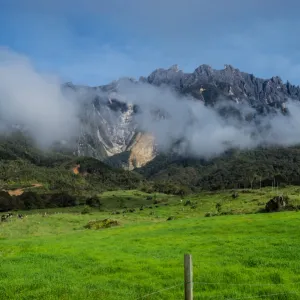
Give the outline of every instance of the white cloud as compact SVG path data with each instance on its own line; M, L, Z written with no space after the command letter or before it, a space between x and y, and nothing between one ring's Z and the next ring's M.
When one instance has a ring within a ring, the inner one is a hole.
M165 151L169 151L176 140L183 140L179 150L183 153L193 156L202 157L211 157L222 153L229 148L237 148L244 149L256 147L261 144L270 145L277 145L288 146L300 143L300 104L293 101L288 102L287 107L291 113L289 117L283 115L279 113L274 116L261 117L259 127L253 123L242 122L232 117L225 119L220 116L214 109L207 107L201 102L191 98L181 97L166 87L156 87L146 84L132 84L124 80L120 86L120 93L126 96L127 100L139 106L141 111L136 120L142 129L146 131L154 134L160 150ZM244 116L254 110L247 105L237 105L223 102L223 105L235 105ZM160 111L165 117L158 120L153 115L153 111ZM269 127L268 131L261 129Z
M58 79L53 76L37 73L27 58L23 56L4 48L0 48L0 119L1 127L10 126L16 124L24 126L33 136L41 146L49 146L52 142L70 137L75 134L78 128L77 109L76 103L64 96L61 91Z

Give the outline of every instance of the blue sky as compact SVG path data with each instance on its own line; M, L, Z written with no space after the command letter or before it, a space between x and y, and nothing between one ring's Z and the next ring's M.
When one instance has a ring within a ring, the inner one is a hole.
M264 78L277 75L296 84L300 84L300 34L299 1L257 0L181 0L106 0L0 0L0 45L28 57L36 68L41 71L56 74L64 81L70 81L80 84L98 85L107 83L122 76L129 76L137 78L142 75L147 75L156 68L162 67L166 68L177 63L185 72L191 72L201 64L208 64L215 68L223 68L224 64L231 64L241 70Z

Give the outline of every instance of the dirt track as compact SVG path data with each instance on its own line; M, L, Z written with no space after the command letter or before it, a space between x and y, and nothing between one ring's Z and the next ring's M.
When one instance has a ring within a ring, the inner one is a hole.
M8 193L12 196L19 196L23 194L25 189L26 188L21 188L19 189L11 190L7 190ZM40 187L44 186L43 185L39 183L34 183L36 184L32 184L32 187L36 188Z

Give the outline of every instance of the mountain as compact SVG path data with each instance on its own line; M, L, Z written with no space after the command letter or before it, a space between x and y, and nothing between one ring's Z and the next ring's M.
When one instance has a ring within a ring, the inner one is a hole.
M289 83L283 83L279 77L273 77L269 79L260 79L251 74L246 73L226 64L223 70L215 70L207 65L201 65L192 73L185 73L177 68L177 64L168 69L157 69L147 77L141 77L138 81L128 78L123 78L110 84L98 87L76 86L70 83L63 86L66 92L71 90L76 94L82 103L81 117L81 128L74 154L81 156L90 156L105 161L109 164L131 170L137 167L142 167L157 156L157 146L154 137L148 132L144 132L136 120L139 113L139 107L132 103L131 99L123 95L119 87L125 80L136 86L145 84L157 87L168 87L179 95L191 97L210 107L214 107L217 112L225 118L234 115L237 119L254 120L256 115L263 116L280 113L289 114L285 104L289 100L300 101L300 88ZM246 105L255 111L241 117L241 105ZM217 105L222 102L222 106Z
M168 171L168 165L192 158L185 156L183 152L179 156L175 151L185 137L183 131L174 142L169 153L161 153L159 143L152 133L141 126L141 120L144 116L141 112L141 108L135 98L135 88L148 86L162 90L166 87L179 97L183 97L182 102L183 107L191 99L213 109L224 119L234 116L242 126L246 122L254 122L256 127L260 120L257 116L264 117L270 115L288 115L289 112L285 105L287 101L300 101L300 88L289 83L283 83L279 77L273 77L269 79L261 79L227 65L221 70L215 70L207 65L201 65L191 73L184 73L175 65L168 69L158 69L154 71L147 77L142 77L138 80L123 78L106 85L96 87L78 86L68 82L61 87L64 93L70 93L80 106L80 130L74 140L67 141L66 145L56 145L53 149L64 155L72 155L95 158L114 167L132 170L141 168L141 172L148 178L161 178L157 174L164 169L156 170L158 163L164 161L164 168ZM30 160L31 163L36 163L31 156L32 152L23 151L21 147L12 151L0 150L1 159L19 158ZM151 112L154 116L152 122L158 119L169 118L164 112L158 110ZM124 92L124 84L131 87L130 93ZM155 166L155 172L149 175L148 171ZM244 106L251 108L250 112L245 113ZM138 97L142 98L147 94L140 93ZM166 106L173 106L171 102L166 102ZM181 118L180 111L177 117ZM172 128L175 132L178 128ZM225 149L230 150L230 146Z
M77 95L82 106L80 115L81 127L74 153L79 156L86 156L93 157L119 167L131 170L136 167L140 167L150 160L155 156L155 147L153 138L149 133L145 133L140 131L134 117L137 112L137 107L127 102L118 92L118 80L108 85L98 87L78 86L69 83L63 86L63 90L68 93L70 90ZM127 157L123 163L121 157Z
M193 123L196 111L192 117L184 112L184 108L192 103L200 104L201 109L208 108L223 120L235 120L235 126L241 127L251 123L260 130L260 121L271 116L281 116L281 123L276 128L282 136L286 133L279 128L292 126L292 132L298 123L291 124L286 121L293 115L284 104L300 101L300 88L289 83L283 83L279 76L268 79L260 79L227 65L223 70L215 70L204 64L192 73L183 73L176 65L168 69L157 69L147 77L142 77L138 80L123 78L107 85L95 87L79 86L68 83L62 86L62 92L72 95L72 99L80 106L80 129L78 135L60 143L56 143L47 151L39 149L23 128L16 126L9 134L0 136L0 190L8 190L14 187L30 189L38 187L40 193L45 192L50 193L64 191L79 197L88 197L105 190L138 188L146 192L159 192L182 195L192 191L204 190L243 188L288 184L300 184L300 146L295 143L299 141L296 131L291 142L281 143L268 147L262 144L244 150L228 145L215 157L203 157L177 151L185 138L185 130L181 131L177 125L184 116L188 123ZM149 115L151 123L156 124L156 134L163 130L161 121L172 117L174 121L162 137L167 139L169 134L179 131L167 152L161 151L160 140L149 130L145 129L143 122ZM180 105L175 117L167 113L176 102L168 101L169 95L177 95L175 99ZM157 95L161 98L157 101L164 109L150 107L148 111L143 101L153 101ZM147 92L154 94L147 98ZM171 94L165 93L167 87Z

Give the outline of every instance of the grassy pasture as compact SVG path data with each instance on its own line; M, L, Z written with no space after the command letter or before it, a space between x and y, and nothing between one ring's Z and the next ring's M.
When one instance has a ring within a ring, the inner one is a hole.
M269 189L240 191L238 199L232 199L230 191L215 193L204 193L187 197L181 202L180 198L161 195L153 197L164 200L156 206L145 195L136 191L124 191L108 192L101 195L103 205L100 211L94 210L89 214L80 214L81 207L59 210L47 210L48 214L43 216L44 211L33 211L24 219L13 218L8 222L0 223L0 299L134 299L183 299L183 253L192 253L194 263L194 287L195 299L246 299L252 297L267 299L300 299L300 212L284 212L269 214L256 213L268 199L277 193ZM111 218L119 222L121 226L100 230L83 229L90 220ZM297 187L289 187L279 192L288 194L293 203L299 203L300 197ZM216 211L216 203L221 203L221 210L235 214L205 218L204 213ZM137 208L134 213L123 213L119 202L129 208L131 204ZM143 298L141 297L172 286L177 286ZM184 205L185 201L198 202L194 207ZM115 210L122 212L116 215L110 215ZM168 216L174 216L175 220L167 221ZM143 210L138 209L144 204Z

